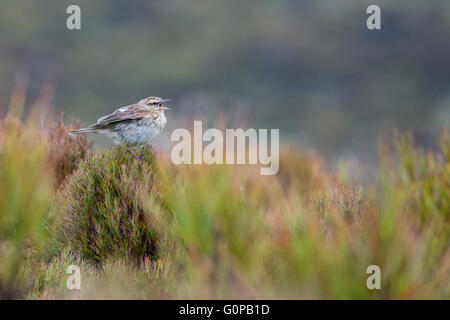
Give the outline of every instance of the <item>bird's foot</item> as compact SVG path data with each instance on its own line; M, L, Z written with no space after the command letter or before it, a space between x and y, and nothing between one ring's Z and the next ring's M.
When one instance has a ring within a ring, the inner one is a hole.
M143 154L142 153L138 154L136 154L136 152L131 148L127 146L128 147L126 147L129 152L133 155L136 160L141 161L143 157Z

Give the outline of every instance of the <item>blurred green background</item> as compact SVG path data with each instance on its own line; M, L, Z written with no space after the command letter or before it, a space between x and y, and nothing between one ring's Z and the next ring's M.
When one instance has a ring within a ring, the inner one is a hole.
M57 1L3 0L0 5L0 107L6 110L12 88L25 74L28 79L28 100L34 100L43 85L55 86L54 108L89 123L113 109L151 95L173 98L172 108L176 110L167 118L204 117L213 119L222 114L232 114L252 127L280 128L281 138L292 140L303 146L312 146L329 156L375 153L376 140L382 132L391 128L412 129L423 144L432 144L432 136L450 124L450 0L421 0L371 1L349 0L267 0L249 1L171 0L157 1L119 0L97 1ZM379 4L382 9L382 31L369 31L366 27L366 9L369 4ZM66 7L74 3L81 7L82 30L69 31L66 27Z

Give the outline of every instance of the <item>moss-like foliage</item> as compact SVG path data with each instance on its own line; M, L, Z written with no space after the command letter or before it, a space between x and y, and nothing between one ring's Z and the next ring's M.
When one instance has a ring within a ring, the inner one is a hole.
M63 245L67 245L81 258L99 264L110 258L118 258L135 263L140 263L145 257L156 258L158 236L152 226L150 215L144 208L143 202L153 191L153 183L156 178L156 157L154 151L149 147L142 148L140 160L124 147L115 147L91 156L83 163L67 183L61 194L62 200L56 209L63 219L59 235L60 240Z

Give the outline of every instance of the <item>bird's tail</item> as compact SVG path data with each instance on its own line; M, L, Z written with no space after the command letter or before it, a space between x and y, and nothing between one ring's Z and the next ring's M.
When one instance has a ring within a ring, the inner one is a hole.
M79 128L81 129L74 130L69 132L70 135L80 134L84 134L95 133L96 131L95 129L89 128Z

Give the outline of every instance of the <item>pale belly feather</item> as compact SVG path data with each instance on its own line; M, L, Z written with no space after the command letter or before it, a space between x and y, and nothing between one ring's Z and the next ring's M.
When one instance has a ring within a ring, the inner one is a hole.
M103 133L108 136L117 144L140 145L145 144L149 144L152 138L153 138L160 134L165 125L165 120L161 123L157 123L150 121L140 120L142 121L130 122L116 125L115 129L109 130L103 130L102 134Z

